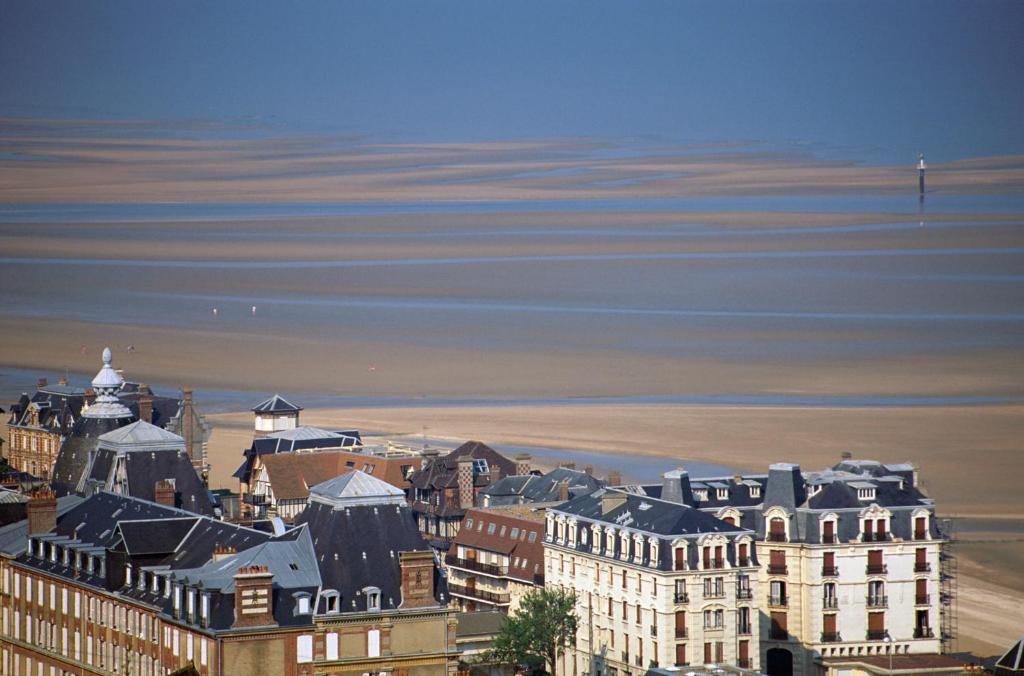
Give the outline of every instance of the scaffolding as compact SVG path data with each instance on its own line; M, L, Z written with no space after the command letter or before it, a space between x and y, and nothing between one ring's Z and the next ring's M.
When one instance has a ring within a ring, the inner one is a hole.
M958 584L955 534L955 520L947 518L941 521L940 530L944 541L940 549L940 597L941 601L940 616L941 648L943 653L952 653L957 651L958 630L957 605L957 590Z

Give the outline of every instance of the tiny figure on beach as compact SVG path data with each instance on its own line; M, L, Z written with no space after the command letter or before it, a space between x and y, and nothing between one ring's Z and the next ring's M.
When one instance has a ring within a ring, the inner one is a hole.
M212 313L216 318L218 315L219 311L217 307L215 307L212 309Z
M254 305L252 306L251 307L251 313L252 315L256 315L257 309L255 305Z

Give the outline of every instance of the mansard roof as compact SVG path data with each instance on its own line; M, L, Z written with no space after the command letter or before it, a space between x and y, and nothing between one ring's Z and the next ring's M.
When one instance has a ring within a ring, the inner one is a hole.
M726 523L707 513L683 504L668 502L615 489L604 488L587 495L581 496L551 510L614 526L663 536L690 535L718 532L726 534L739 534L747 530ZM604 497L609 494L619 494L614 496L620 504L604 513Z
M494 506L523 503L552 502L559 500L560 484L564 481L568 482L569 496L573 497L595 491L606 483L584 472L561 467L540 476L530 474L504 477L481 491L481 494L487 496L489 505Z

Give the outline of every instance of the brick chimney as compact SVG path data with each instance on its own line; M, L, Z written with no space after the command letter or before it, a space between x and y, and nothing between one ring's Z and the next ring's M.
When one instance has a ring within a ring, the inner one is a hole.
M496 464L490 465L490 484L494 485L493 484L499 481L502 477L502 471L500 466Z
M242 628L272 626L277 626L273 616L273 576L265 565L241 567L234 577L235 587L235 617L232 628Z
M154 502L171 507L176 507L176 488L173 480L160 480L155 483L154 492Z
M48 533L56 527L56 496L48 487L43 487L34 493L26 505L26 509L28 524L28 535Z
M149 423L152 423L153 417L153 397L148 394L140 394L137 401L138 405L138 414L139 420ZM147 388L146 385L140 384L139 388L141 392Z
M474 500L474 489L473 458L464 458L458 460L457 471L457 475L459 506L462 509L467 509L473 506Z
M566 469L573 470L575 471L576 467L575 462L562 462L559 466Z
M569 482L566 480L562 480L564 481L559 482L559 501L564 502L569 501Z
M58 385L64 386L68 385L68 382L66 377L62 376L58 378Z
M216 562L237 554L237 550L233 547L217 544L216 544L213 553L213 562Z
M593 465L588 464L586 465L585 465L583 470L586 475L590 476L594 475L593 474Z
M607 475L607 484L610 486L614 486L621 485L622 483L621 473L617 470L610 470Z
M527 453L519 453L514 456L514 460L516 464L516 475L528 475L531 470L531 455Z
M47 387L48 383L48 379L46 377L42 377L37 380L37 388L40 389Z
M195 465L193 447L193 390L187 387L182 389L181 435L185 441L185 446L190 459Z
M402 597L400 608L417 608L437 605L434 595L434 560L432 552L428 551L399 552Z

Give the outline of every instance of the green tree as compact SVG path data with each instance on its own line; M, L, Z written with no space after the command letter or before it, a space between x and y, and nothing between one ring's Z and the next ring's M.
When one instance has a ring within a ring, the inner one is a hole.
M523 598L519 607L506 621L496 638L488 657L491 661L512 665L527 664L532 665L547 664L550 674L555 675L557 658L563 655L566 647L572 645L575 641L578 624L578 618L575 612L576 597L574 591L562 589L540 588L527 593Z

